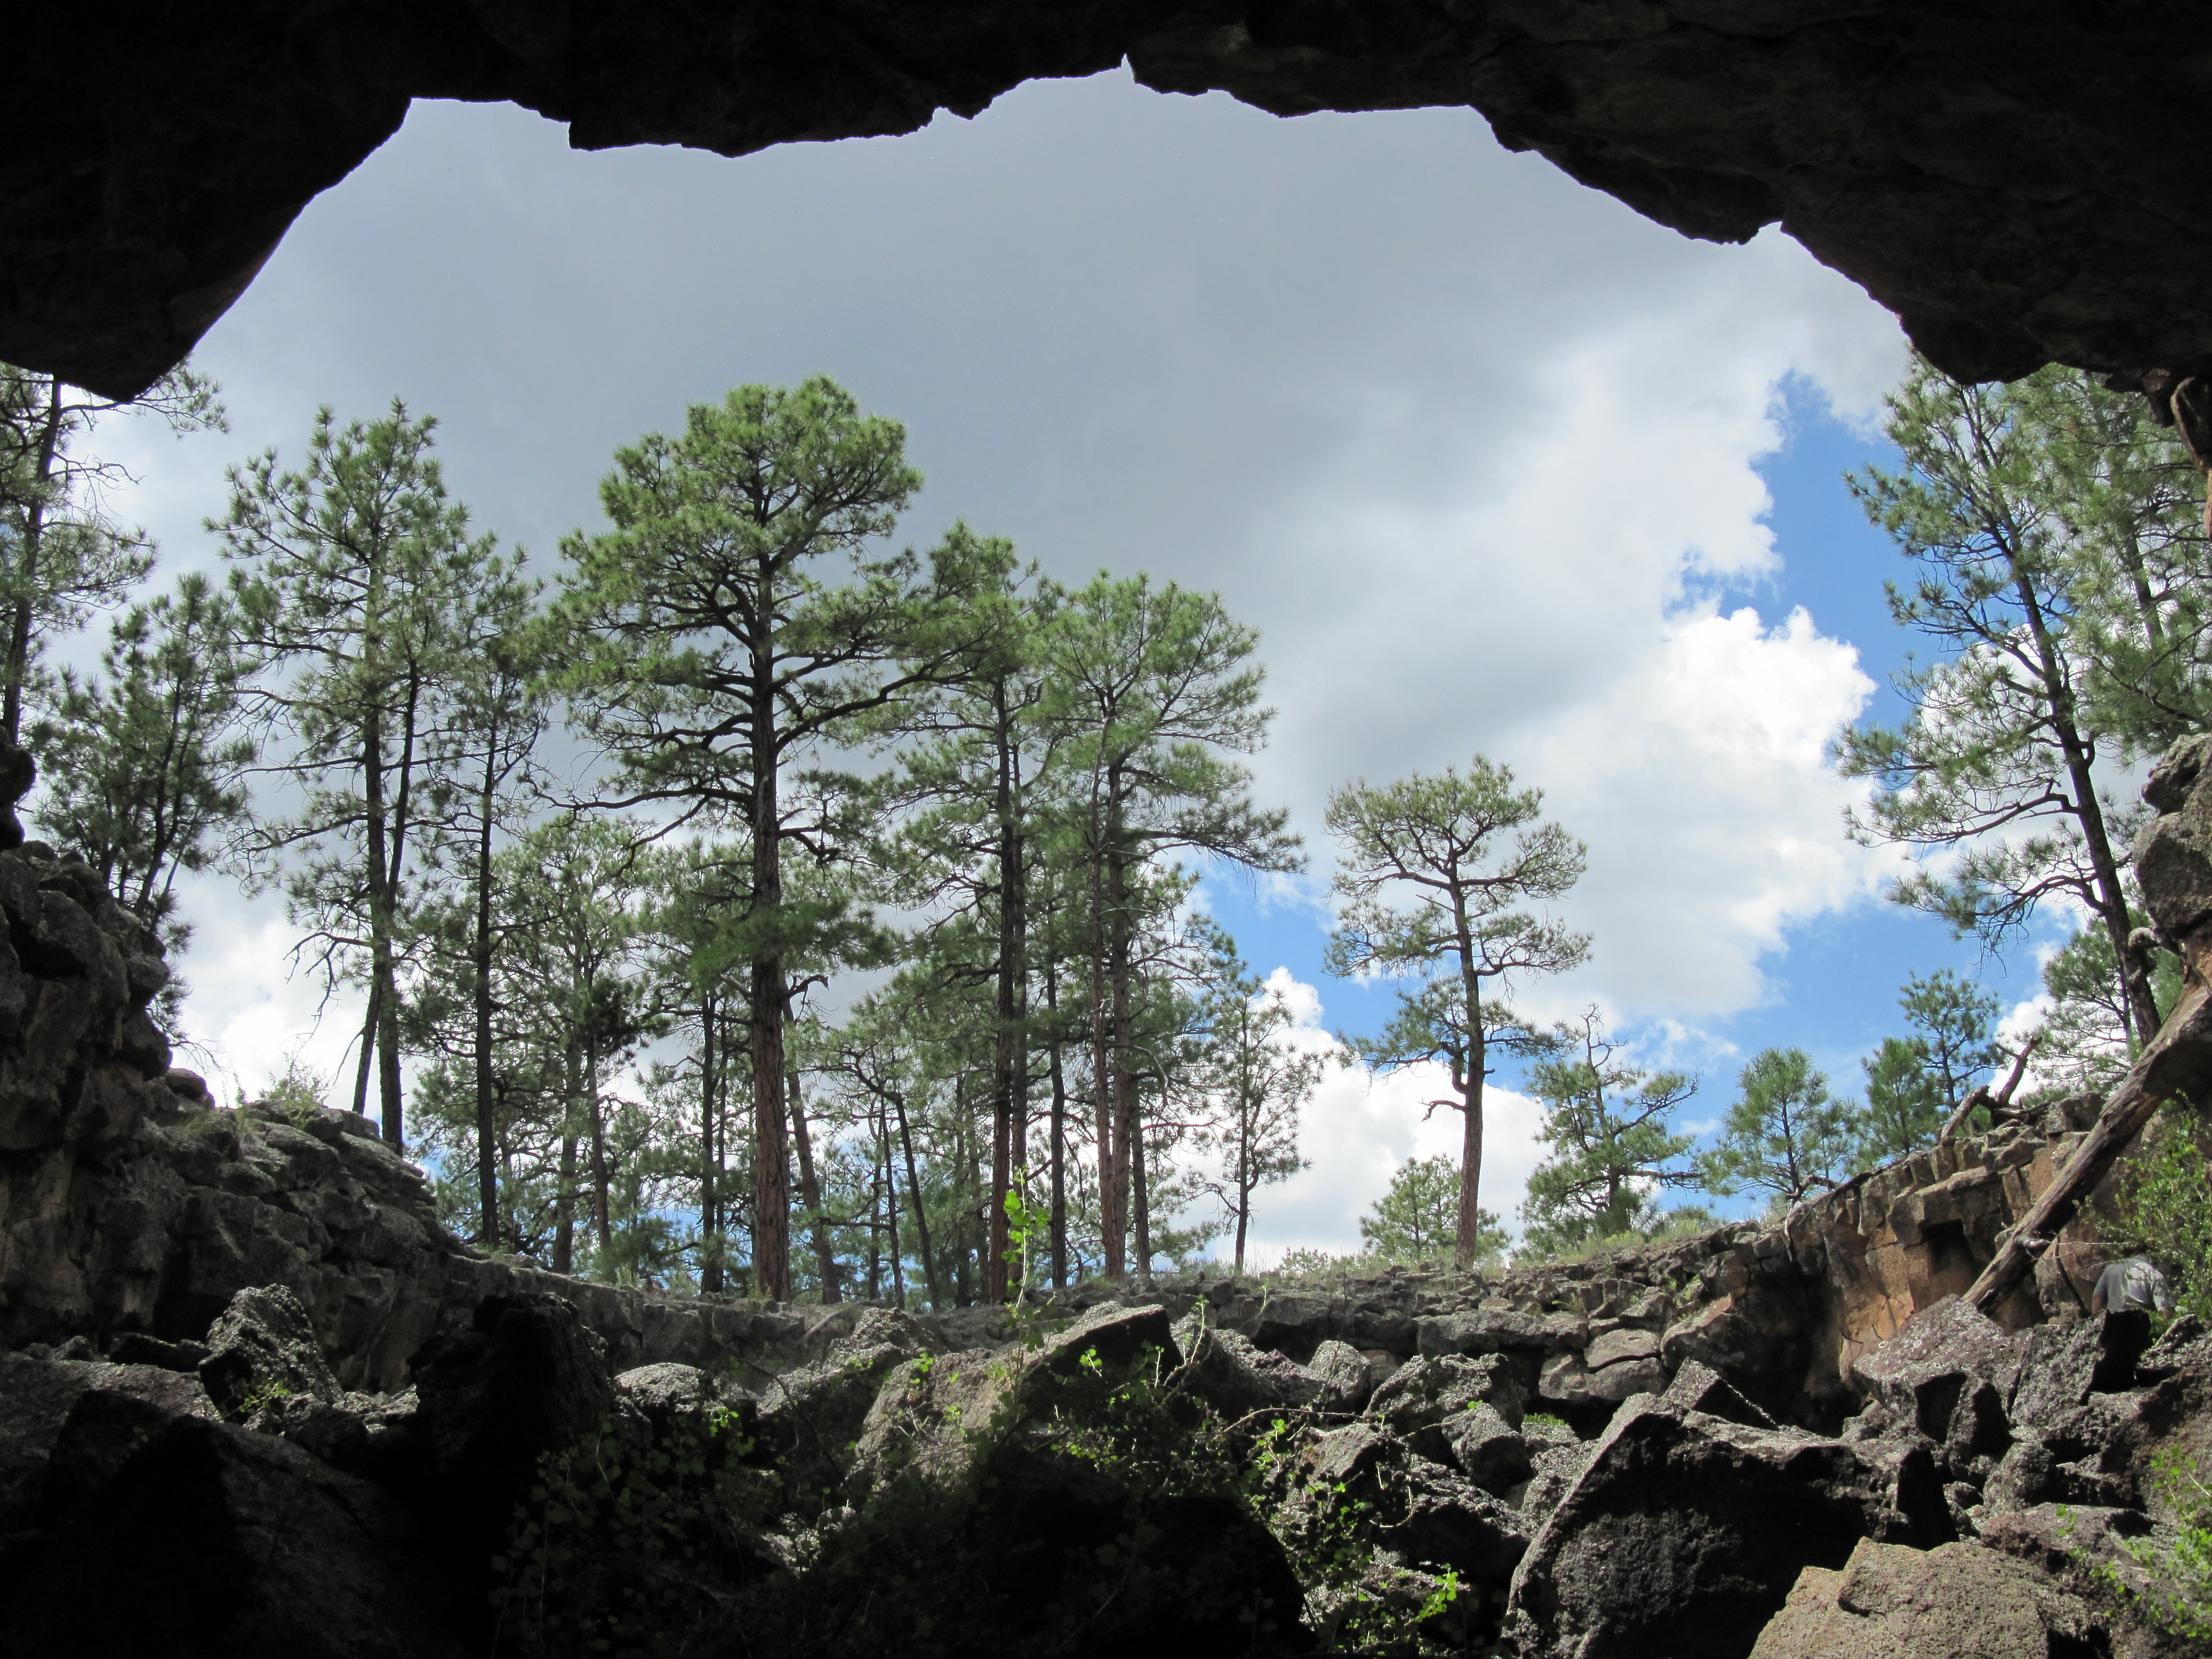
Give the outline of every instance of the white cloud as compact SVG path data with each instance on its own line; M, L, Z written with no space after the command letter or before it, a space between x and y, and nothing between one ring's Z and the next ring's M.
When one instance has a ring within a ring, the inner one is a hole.
M1493 142L1470 113L1434 111L1279 122L1220 98L1158 99L1117 75L1020 89L971 124L943 120L908 139L785 149L735 161L655 149L574 155L555 126L516 110L418 103L400 136L309 210L201 356L225 382L238 431L179 444L139 429L120 448L149 482L131 503L185 563L210 558L198 521L221 509L221 465L273 442L295 456L317 403L368 416L396 392L442 416L450 478L486 524L540 550L596 513L592 491L613 448L735 383L830 370L908 425L932 487L908 529L917 540L959 514L1078 580L1105 563L1215 588L1262 632L1279 726L1259 767L1263 796L1287 803L1316 848L1327 788L1490 754L1511 762L1593 853L1570 914L1597 935L1591 969L1525 998L1549 1013L1596 998L1626 1018L1674 1019L1664 1043L1695 1046L1695 1026L1765 995L1759 963L1796 921L1864 900L1886 864L1838 834L1849 789L1822 769L1821 744L1871 690L1851 651L1799 612L1774 625L1713 592L1755 592L1776 566L1758 459L1780 443L1774 389L1797 374L1864 419L1904 362L1894 321L1776 232L1737 249L1686 241ZM1406 1156L1456 1148L1456 1121L1419 1119L1433 1080L1335 1077L1310 1115L1315 1170L1262 1197L1260 1238L1351 1248L1356 1217ZM248 1082L265 1079L313 1022L316 988L283 978L287 934L270 900L246 906L209 883L192 889L194 1019ZM1533 1158L1528 1103L1500 1097L1492 1115L1485 1201L1510 1216ZM357 1005L339 1001L306 1052L336 1072Z
M1279 1185L1263 1188L1255 1195L1247 1266L1265 1268L1291 1249L1316 1248L1347 1255L1361 1248L1357 1220L1386 1192L1394 1174L1408 1158L1462 1155L1462 1118L1450 1106L1430 1104L1451 1097L1449 1075L1440 1066L1425 1065L1378 1073L1356 1062L1330 1066L1302 1117L1303 1139L1312 1166ZM1518 1231L1516 1214L1542 1150L1535 1137L1540 1110L1534 1102L1510 1090L1493 1087L1486 1091L1484 1168L1480 1201ZM1307 1052L1339 1052L1325 1025L1320 991L1278 966L1265 981L1298 1019L1290 1042Z
M294 1060L325 1081L331 1103L349 1103L356 1051L349 1051L362 1019L358 994L343 988L325 1008L320 981L308 969L295 969L289 953L296 938L276 897L246 898L224 878L208 876L179 879L183 911L194 921L194 941L179 964L191 988L185 1022L192 1045L179 1054L178 1063L204 1071L222 1102L257 1096Z
M1842 836L1843 810L1863 799L1864 786L1839 780L1823 763L1827 738L1861 709L1872 690L1850 647L1820 636L1802 610L1769 629L1750 609L1667 622L1629 672L1519 745L1551 790L1547 805L1592 846L1590 871L1566 909L1597 935L1597 958L1573 981L1640 1013L1710 1016L1749 1006L1761 995L1759 958L1780 945L1788 924L1872 897L1882 876L1899 866L1895 854L1858 848Z

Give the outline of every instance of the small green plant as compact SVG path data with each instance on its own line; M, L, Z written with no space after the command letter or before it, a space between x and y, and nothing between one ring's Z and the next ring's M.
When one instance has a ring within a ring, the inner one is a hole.
M1015 1182L1005 1196L1004 1206L1008 1224L1008 1247L1018 1264L1015 1302L1017 1308L1025 1301L1033 1273L1033 1257L1038 1245L1049 1242L1050 1214L1048 1206L1033 1203L1028 1200L1029 1171L1025 1168L1015 1171Z
M2157 1124L2123 1188L2111 1239L2112 1254L2140 1253L2151 1258L2166 1272L2174 1293L2175 1310L2212 1321L2212 1161L2208 1161L2203 1139L2207 1127L2201 1120L2176 1113Z
M268 1408L293 1397L295 1392L287 1382L278 1376L256 1379L240 1391L236 1398L235 1408L240 1419L249 1420Z
M2152 1486L2176 1522L2170 1543L2149 1538L2128 1542L2124 1547L2148 1577L2142 1585L2131 1584L2110 1568L2100 1569L2100 1577L2108 1588L2148 1623L2164 1632L2195 1643L2212 1642L2212 1486L2199 1471L2196 1459L2177 1447L2155 1459Z
M311 1121L327 1106L325 1079L305 1066L296 1051L286 1056L284 1071L270 1083L264 1096L263 1105L297 1127Z

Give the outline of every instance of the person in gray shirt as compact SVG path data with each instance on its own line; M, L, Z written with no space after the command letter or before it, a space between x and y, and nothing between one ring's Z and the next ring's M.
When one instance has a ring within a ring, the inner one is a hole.
M2090 1305L2092 1314L2140 1309L2169 1314L2174 1306L2174 1296L2166 1275L2146 1258L2139 1255L2115 1261L2106 1267L2094 1287Z

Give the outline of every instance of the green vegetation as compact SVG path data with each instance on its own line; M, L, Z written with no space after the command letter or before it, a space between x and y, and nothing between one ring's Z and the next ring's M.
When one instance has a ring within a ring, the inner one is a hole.
M1656 1193L1698 1183L1698 1175L1684 1163L1693 1139L1671 1129L1672 1115L1698 1085L1688 1074L1670 1071L1650 1072L1626 1063L1619 1046L1608 1039L1601 1015L1594 1006L1577 1021L1555 1027L1547 1054L1531 1069L1532 1091L1546 1105L1540 1136L1550 1154L1530 1176L1522 1211L1525 1254L1554 1257L1605 1240L1644 1234L1662 1223Z
M2176 1448L2159 1459L2153 1477L2154 1496L2172 1522L2170 1536L2128 1541L2124 1546L2142 1573L2142 1583L2108 1566L2097 1572L2106 1589L2154 1628L2190 1643L2212 1642L2212 1491L2194 1458Z
M1331 794L1327 823L1342 848L1334 889L1344 904L1327 956L1333 973L1377 972L1412 981L1383 1034L1351 1045L1369 1066L1383 1068L1440 1062L1449 1073L1451 1096L1435 1101L1462 1115L1462 1146L1455 1246L1457 1266L1472 1267L1484 1247L1479 1195L1484 1133L1483 1094L1495 1053L1529 1053L1542 1044L1505 1000L1516 976L1566 970L1587 959L1589 939L1524 906L1558 900L1581 878L1588 849L1558 825L1540 821L1541 790L1515 788L1512 770L1477 755L1463 776L1454 769L1377 787L1361 781Z
M1830 1097L1827 1080L1801 1048L1769 1049L1756 1055L1740 1074L1738 1098L1729 1109L1717 1147L1699 1159L1699 1175L1707 1189L1728 1196L1747 1187L1765 1193L1784 1207L1834 1186L1852 1151L1849 1123L1844 1109Z
M1409 1159L1396 1173L1385 1194L1358 1222L1365 1260L1376 1264L1456 1265L1462 1174L1456 1160L1440 1153L1425 1159ZM1498 1215L1480 1209L1474 1264L1486 1265L1502 1256L1509 1240Z
M1717 1137L1682 1123L1698 1081L1598 1012L1544 1030L1516 1007L1592 945L1553 913L1583 877L1586 850L1510 769L1490 759L1332 792L1333 971L1389 982L1395 1000L1379 1033L1325 1039L1191 902L1202 877L1304 867L1285 812L1255 795L1252 761L1272 729L1257 636L1214 596L1131 572L1063 586L1000 539L958 522L926 549L896 539L921 483L901 428L829 380L740 387L619 449L600 488L605 525L566 536L543 570L477 526L439 467L436 422L397 404L371 421L319 414L300 449L237 465L214 535L229 574L149 586L156 550L106 515L100 423L125 407L0 368L0 726L38 750L37 832L86 861L179 954L190 945L186 877L216 872L284 895L303 964L358 1034L340 1078L289 1070L265 1092L286 1113L375 1103L386 1135L425 1159L449 1223L491 1249L607 1280L811 1299L964 1304L1223 1258L1240 1271L1276 1189L1310 1166L1302 1124L1332 1065L1401 1073L1459 1129L1457 1156L1411 1162L1360 1223L1361 1254L1291 1253L1291 1272L1498 1261L1509 1240L1481 1195L1488 1091L1514 1088L1541 1104L1543 1155L1518 1216L1522 1259L1582 1255L1709 1224L1687 1189L1788 1204L2001 1114L2110 1086L2178 993L2177 963L2146 931L2120 857L2136 816L2095 782L2212 718L2205 550L2192 463L2140 406L2056 368L2003 388L1959 386L1922 365L1889 404L1900 463L1853 484L1911 564L1890 606L1923 651L1900 678L1904 719L1838 735L1835 763L1871 789L1852 832L1915 854L1892 895L1996 951L2062 924L2039 1026L2015 1030L1972 975L1915 974L1844 1091L1793 1044L1749 1055ZM222 422L214 386L183 370L131 404L183 431ZM2190 1238L2177 1175L2141 1195L2169 1252ZM189 1042L181 974L154 1006L172 1040ZM53 649L107 611L105 651Z
M2110 1241L2113 1255L2138 1254L2149 1257L2166 1272L2174 1293L2176 1311L2212 1322L2212 1159L2207 1157L2208 1127L2203 1117L2169 1112L2153 1123L2143 1154L2135 1160L2125 1176Z

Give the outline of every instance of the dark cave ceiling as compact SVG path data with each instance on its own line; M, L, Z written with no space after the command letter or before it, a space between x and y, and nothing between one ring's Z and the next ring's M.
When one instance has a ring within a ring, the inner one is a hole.
M2212 202L2212 21L2200 5L2124 0L1885 4L1847 0L1308 0L1213 4L1112 0L235 0L198 6L47 7L9 27L15 70L0 119L0 356L111 394L133 392L179 359L246 286L294 217L395 131L414 97L512 101L568 124L577 148L672 143L737 155L781 143L912 131L941 108L970 115L1026 79L1088 75L1127 61L1146 86L1182 94L1220 89L1278 115L1460 105L1479 110L1508 147L1539 152L1577 179L1691 236L1739 242L1773 222L1894 311L1923 351L1963 378L2010 378L2053 359L2125 378L2212 370L2212 244L2196 210Z

